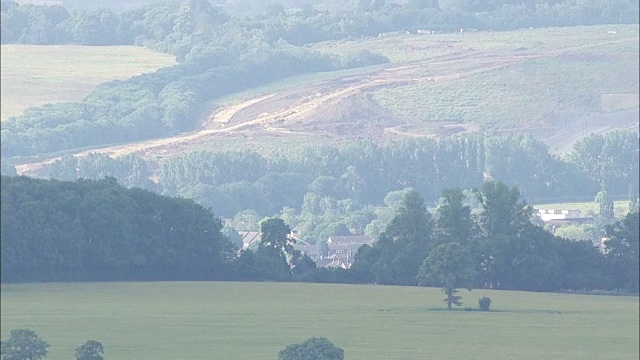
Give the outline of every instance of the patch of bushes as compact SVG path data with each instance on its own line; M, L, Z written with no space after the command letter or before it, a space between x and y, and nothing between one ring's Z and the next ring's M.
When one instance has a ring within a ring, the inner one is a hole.
M478 298L479 307L481 311L490 311L491 301L492 300L488 297L483 297L479 299Z

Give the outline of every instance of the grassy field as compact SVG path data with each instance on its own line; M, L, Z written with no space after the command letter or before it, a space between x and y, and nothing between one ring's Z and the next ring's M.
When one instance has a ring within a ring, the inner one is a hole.
M1 103L0 119L5 120L10 117L19 114L26 108L51 103L82 100L98 84L115 79L124 79L174 64L175 60L173 56L154 52L144 48L129 46L107 46L103 47L66 45L1 45Z
M102 283L1 285L1 334L4 341L12 328L31 328L50 343L49 359L69 359L74 349L88 339L96 339L104 343L107 359L276 359L279 351L288 345L315 336L323 336L344 349L347 360L434 359L637 359L639 355L639 297L615 297L478 290L461 292L465 306L477 307L477 298L488 295L492 300L492 312L443 311L442 293L434 288L307 284L207 282L176 282L172 283Z
M580 210L583 216L592 216L598 213L599 209L599 205L592 201L593 202L583 202L563 203L541 204L537 204L531 205L536 209L575 209ZM629 201L626 200L622 201L614 201L614 213L617 218L621 218L625 216L629 211Z
M479 51L496 55L525 55L539 51L580 47L574 54L551 58L530 60L451 81L434 83L421 83L377 90L373 97L381 104L397 114L413 120L428 122L450 121L480 123L487 129L500 128L549 126L554 124L545 121L546 115L554 111L601 111L600 98L602 94L637 94L639 74L638 69L638 41L604 44L591 47L586 45L603 43L637 35L638 26L620 26L611 31L608 27L596 26L581 28L546 29L496 33L451 34L432 36L412 36L395 39L370 40L366 45L371 51L383 53L396 62L421 59L444 51L444 46L451 52ZM425 75L443 75L464 71L468 63L439 68L430 66ZM359 48L364 44L355 43L327 46L326 51L334 52L338 49ZM607 32L616 31L613 35Z

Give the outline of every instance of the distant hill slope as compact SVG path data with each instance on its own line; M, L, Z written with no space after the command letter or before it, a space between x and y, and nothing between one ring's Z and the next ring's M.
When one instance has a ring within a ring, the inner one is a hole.
M154 71L159 68L175 64L174 56L155 52L144 48L133 46L90 46L68 45L12 45L1 45L2 70L1 75L1 119L5 120L10 117L19 114L27 108L51 103L80 101L94 89L98 84L116 79L124 79L140 74Z
M211 111L204 115L200 129L190 133L165 138L82 151L79 155L95 151L115 156L138 154L150 159L200 148L217 149L248 147L255 149L354 139L366 137L381 141L398 138L422 136L433 137L466 132L517 132L532 133L558 151L562 151L588 132L638 128L638 24L565 28L530 29L505 32L465 32L456 34L414 35L397 34L358 41L323 43L313 48L331 54L342 54L366 49L389 57L391 64L347 71L328 72L291 78L241 92L211 105ZM32 170L52 160L18 166L19 172Z

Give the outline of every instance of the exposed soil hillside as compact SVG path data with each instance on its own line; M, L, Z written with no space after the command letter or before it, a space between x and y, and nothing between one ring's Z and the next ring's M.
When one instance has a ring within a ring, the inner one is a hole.
M541 59L572 55L584 48L609 45L624 42L638 42L639 36L558 49L506 54L502 53L463 51L436 58L397 65L392 64L366 73L325 80L286 90L276 91L266 95L249 98L220 108L204 119L202 125L193 132L171 137L77 152L74 156L83 156L90 152L97 152L115 156L134 154L153 159L187 150L209 142L222 141L229 136L240 136L248 138L297 136L303 138L321 138L338 141L365 137L383 141L389 139L420 136L438 137L459 133L482 131L482 126L473 122L457 123L421 122L402 118L381 107L368 93L386 87L395 87L415 83L451 82L533 59ZM508 129L502 131L529 132L537 136L558 151L564 151L588 131L606 131L617 128L638 129L638 108L617 114L581 114L576 116L564 114L565 121L553 121L553 126ZM53 159L21 165L16 168L20 174L28 174L57 159ZM429 76L424 75L428 69Z

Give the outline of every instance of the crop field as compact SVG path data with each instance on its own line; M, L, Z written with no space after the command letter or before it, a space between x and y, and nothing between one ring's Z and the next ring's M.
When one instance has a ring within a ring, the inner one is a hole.
M432 288L321 284L206 282L146 283L4 284L1 289L1 337L5 341L11 329L30 328L51 344L48 359L69 359L74 349L89 339L101 341L105 347L105 357L109 359L276 359L278 352L289 344L301 342L310 337L325 337L344 350L346 360L436 359L637 359L639 355L639 297L596 296L478 290L461 292L464 306L477 308L477 299L486 295L492 299L492 312L446 311L441 290Z
M25 108L53 103L81 100L87 95L100 83L116 79L124 79L174 64L176 59L170 55L157 53L147 49L131 46L102 46L50 45L1 45L1 106L0 117L3 121L12 116L19 115Z

